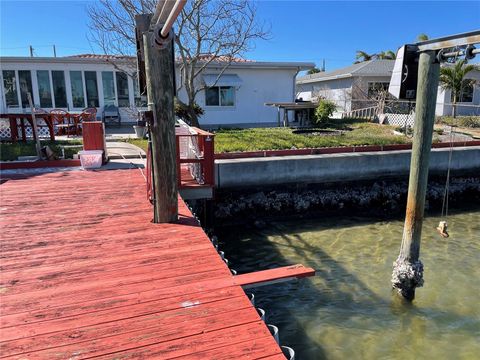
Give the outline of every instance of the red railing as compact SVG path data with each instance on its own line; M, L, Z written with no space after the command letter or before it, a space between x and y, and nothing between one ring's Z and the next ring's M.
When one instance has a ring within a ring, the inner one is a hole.
M214 134L208 132L195 127L181 126L176 128L177 165L177 175L179 188L204 186L213 187L215 183L214 172Z

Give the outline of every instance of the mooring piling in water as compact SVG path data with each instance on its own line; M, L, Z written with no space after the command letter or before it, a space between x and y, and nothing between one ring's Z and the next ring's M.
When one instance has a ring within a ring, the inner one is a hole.
M415 296L415 288L423 286L423 265L419 258L420 254L421 232L422 228L428 179L429 160L432 140L436 101L439 78L440 65L437 59L436 52L429 50L421 53L419 59L416 114L415 116L414 133L411 161L406 213L402 242L399 256L395 262L392 277L392 285L405 299L412 301Z

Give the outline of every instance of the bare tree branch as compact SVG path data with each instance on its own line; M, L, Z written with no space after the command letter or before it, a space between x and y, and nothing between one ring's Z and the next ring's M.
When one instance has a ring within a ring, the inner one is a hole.
M219 80L221 76L236 59L243 57L245 53L253 49L255 40L269 38L269 30L265 25L257 23L255 2L248 0L194 0L187 3L175 25L176 39L176 55L180 64L180 73L181 83L180 88L185 87L192 124L198 126L198 118L195 114L195 100L198 93L205 89L205 85L199 80L199 76L213 63L220 68L215 83ZM106 54L123 55L135 55L135 15L145 13L154 13L157 0L98 0L87 7L87 11L90 19L89 27L90 29L89 40L97 44Z

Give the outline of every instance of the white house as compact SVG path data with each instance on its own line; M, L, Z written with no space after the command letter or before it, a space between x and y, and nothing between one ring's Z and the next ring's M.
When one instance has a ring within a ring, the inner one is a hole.
M339 112L346 112L371 106L378 90L388 88L395 60L377 60L363 62L333 71L318 73L297 78L297 97L306 100L319 96L334 101ZM457 115L480 115L480 71L476 70L467 74L467 78L478 80L475 85L465 88L457 104ZM436 115L452 115L451 90L443 91L439 86L437 98Z
M50 58L28 57L0 57L0 76L1 80L0 95L0 112L18 112L28 108L27 92L31 92L35 105L47 110L55 108L63 108L69 110L80 110L86 107L96 107L100 118L103 106L113 104L119 107L123 124L135 121L138 107L145 105L145 100L141 98L136 79L136 59L131 57L86 54L74 56ZM232 63L222 74L224 64L220 62L210 63L203 72L196 78L200 86L207 87L197 95L196 101L206 112L200 119L201 125L208 127L229 126L233 127L268 126L276 123L276 110L263 104L272 101L293 101L295 97L295 80L298 72L314 67L314 63L292 62L264 62L239 60ZM180 64L176 64L176 77L180 100L186 101L186 94L184 88L180 87L181 77Z

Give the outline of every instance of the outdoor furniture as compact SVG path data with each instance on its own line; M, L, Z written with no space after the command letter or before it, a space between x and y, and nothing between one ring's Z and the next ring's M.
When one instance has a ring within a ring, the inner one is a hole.
M85 122L96 121L96 115L97 111L96 108L86 108L81 112L70 112L69 114L72 120L73 120L74 130L75 135L80 135L82 132L82 123Z
M84 114L86 115L82 117L82 121L96 121L96 119L97 109L93 107L89 107L91 108L87 108L83 109L82 114Z
M75 128L73 124L71 123L70 122L70 115L65 111L61 109L54 109L50 111L51 120L55 129L56 127L61 135L65 134L69 136Z
M119 127L121 124L121 120L119 111L118 107L112 104L109 105L106 105L103 110L102 120L107 126L107 123L115 123L115 121Z

